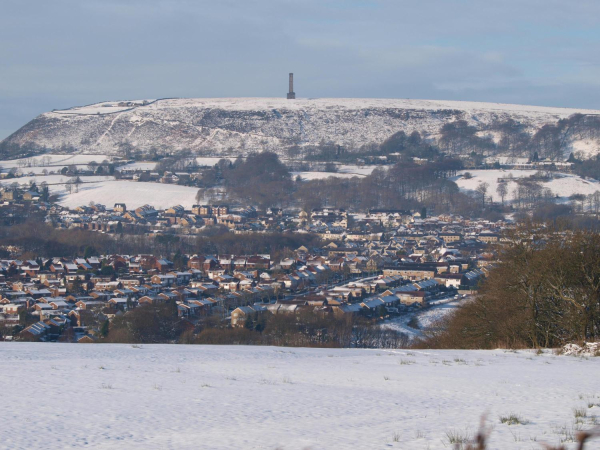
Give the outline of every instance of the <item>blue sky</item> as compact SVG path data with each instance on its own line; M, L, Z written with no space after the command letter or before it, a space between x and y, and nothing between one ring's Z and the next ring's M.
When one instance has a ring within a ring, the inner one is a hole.
M8 135L43 111L108 100L171 97L286 96L288 72L294 71L298 97L362 97L467 100L600 109L600 0L557 1L553 0L400 0L378 1L344 0L213 0L1 0L0 15L0 139Z

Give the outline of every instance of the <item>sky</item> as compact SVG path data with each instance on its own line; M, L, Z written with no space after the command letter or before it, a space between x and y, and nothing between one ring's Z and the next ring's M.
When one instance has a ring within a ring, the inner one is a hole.
M387 1L337 0L0 0L0 140L45 111L111 100L176 97L286 97L288 72L294 72L296 97L410 98L479 101L600 109L600 0L391 0Z

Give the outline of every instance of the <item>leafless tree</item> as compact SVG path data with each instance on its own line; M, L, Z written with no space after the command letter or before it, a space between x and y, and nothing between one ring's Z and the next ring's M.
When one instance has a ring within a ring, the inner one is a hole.
M481 183L477 186L476 191L481 197L482 203L482 207L485 207L485 203L487 194L489 188L489 184L486 182L479 182Z
M196 204L201 204L201 203L204 198L204 191L203 189L199 189L195 197Z
M508 193L508 189L507 184L506 182L503 182L499 183L496 190L497 194L501 197L502 205L504 205L504 200Z

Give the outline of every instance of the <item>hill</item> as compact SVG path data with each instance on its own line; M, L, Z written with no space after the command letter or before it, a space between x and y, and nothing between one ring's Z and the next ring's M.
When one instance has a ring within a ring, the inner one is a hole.
M315 146L325 142L340 145L351 151L370 144L379 144L400 130L409 133L417 130L423 137L436 140L443 126L451 122L464 121L492 141L499 137L493 126L511 121L519 124L520 131L533 135L543 127L576 114L600 114L599 111L488 103L399 99L338 99L222 98L218 99L172 99L108 102L43 113L0 143L0 156L9 157L46 151L91 154L116 154L123 151L124 146L144 151L154 148L160 152L168 152L190 149L200 155L233 155L254 151L269 150L281 153L292 145ZM568 148L593 153L597 150L597 139L593 136L585 140L570 138Z
M600 359L553 355L548 349L539 355L532 351L427 351L287 348L242 346L147 345L138 346L110 344L0 343L0 383L5 386L0 409L3 419L0 436L5 448L44 448L75 447L145 449L149 448L340 449L373 448L420 449L451 449L450 438L472 437L485 413L491 427L490 449L544 448L543 443L570 445L577 429L592 429L598 407L597 380ZM518 415L521 424L501 423L500 416ZM574 416L574 408L583 413Z

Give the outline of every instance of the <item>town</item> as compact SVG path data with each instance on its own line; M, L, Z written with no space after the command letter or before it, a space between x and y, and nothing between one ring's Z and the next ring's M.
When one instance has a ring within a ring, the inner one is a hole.
M530 219L537 223L569 219L571 228L597 226L600 207L600 183L573 173L583 162L550 162L537 158L482 158L472 155L456 158L441 152L424 158L390 152L396 147L386 142L387 154L346 164L284 160L272 152L254 153L234 159L196 157L188 152L175 156L138 154L133 161L126 145L121 157L48 155L4 162L0 209L1 331L2 339L61 342L194 343L247 343L271 345L363 347L400 347L410 345L436 329L435 320L419 319L449 313L468 302L500 260L501 247L510 243L506 235ZM421 142L414 136L396 135L392 140ZM330 147L317 146L322 155Z
M111 320L148 305L175 305L178 319L191 331L210 317L220 327L243 327L265 315L310 313L335 317L358 316L382 323L441 302L462 298L474 291L495 261L494 245L500 244L502 231L512 225L503 221L469 220L449 215L422 218L422 211L372 210L364 214L350 214L341 209L325 208L292 213L270 208L261 213L252 208L231 211L226 205L196 205L189 211L178 205L161 211L145 205L128 211L126 204L118 203L111 208L98 204L68 210L54 206L47 210L48 220L55 225L114 234L131 232L142 225L151 233L171 226L183 231L207 223L225 226L235 233L267 233L271 230L290 230L301 235L315 235L321 245L314 247L299 246L277 260L268 254L178 255L177 260L146 254L81 255L77 258L60 257L19 259L20 248L3 248L16 257L0 261L3 339L79 342L97 342L107 335Z

